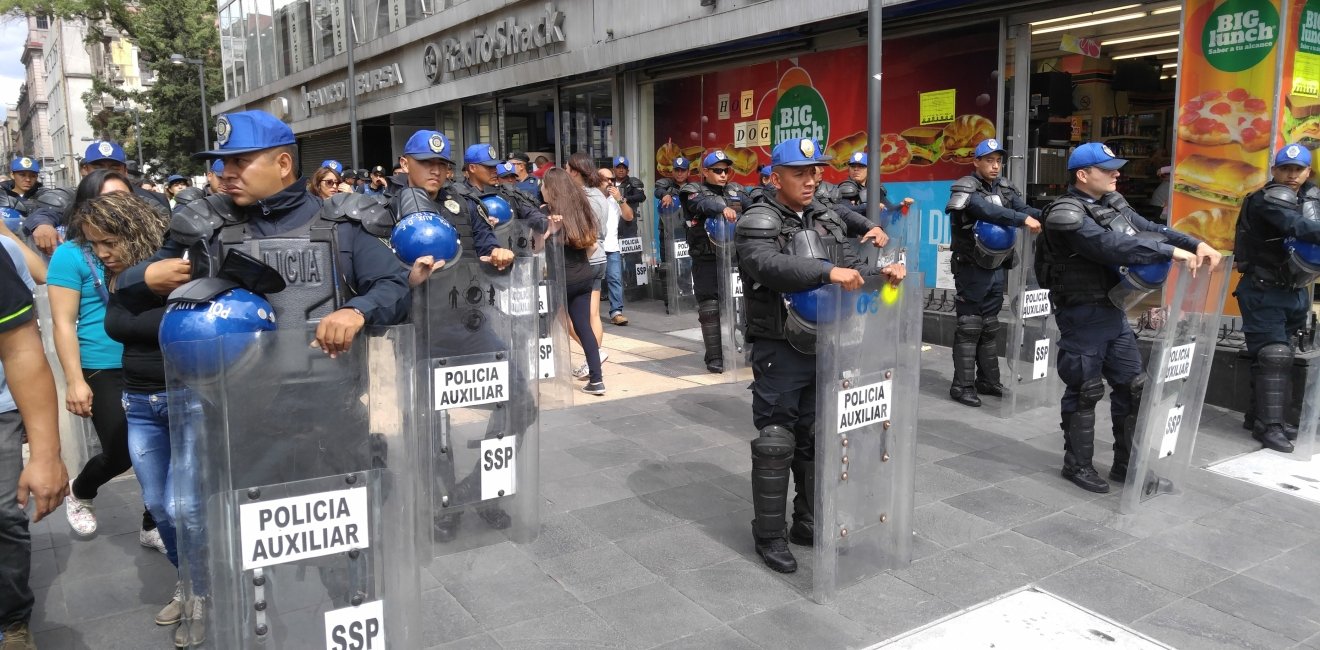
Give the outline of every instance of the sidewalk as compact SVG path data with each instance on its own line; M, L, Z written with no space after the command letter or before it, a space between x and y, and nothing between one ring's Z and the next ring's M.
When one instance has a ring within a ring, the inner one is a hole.
M543 531L532 545L472 538L422 571L424 648L864 648L1022 587L1035 586L1175 648L1320 648L1320 505L1195 468L1190 475L1195 489L1179 510L1137 525L1118 517L1118 491L1102 496L1080 491L1057 475L1063 449L1055 411L1043 409L1010 422L948 400L949 354L943 347L924 351L915 521L917 558L912 565L849 587L828 607L809 601L811 549L793 547L804 569L786 577L766 570L752 550L748 442L753 436L746 382L710 384L695 343L683 331L696 325L695 317L666 317L658 302L629 306L629 327L606 326L606 397L575 394L575 407L542 414ZM170 631L150 622L173 588L174 573L163 556L137 545L141 507L134 479L112 482L97 501L101 532L93 541L72 540L62 510L34 528L34 583L39 589L34 627L42 650L169 647ZM1234 413L1206 407L1196 450L1196 467L1257 449ZM1109 465L1107 407L1097 423L1102 474Z

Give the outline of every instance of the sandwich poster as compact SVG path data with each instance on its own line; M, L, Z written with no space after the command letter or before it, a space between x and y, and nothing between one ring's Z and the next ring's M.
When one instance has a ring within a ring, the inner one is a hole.
M1282 75L1280 89L1283 100L1278 109L1276 150L1287 143L1301 143L1313 151L1320 147L1320 0L1290 0L1287 13L1289 29L1282 36ZM1313 169L1320 169L1320 162L1313 155Z
M1280 41L1288 30L1281 19L1281 0L1189 0L1185 1L1177 102L1171 225L1226 251L1233 247L1237 214L1244 197L1267 183L1270 154L1274 140L1275 90Z

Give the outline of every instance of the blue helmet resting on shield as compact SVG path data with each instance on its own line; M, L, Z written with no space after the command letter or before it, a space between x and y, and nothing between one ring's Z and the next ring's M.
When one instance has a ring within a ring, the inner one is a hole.
M1012 254L1014 245L1016 241L1016 228L1007 227L985 221L977 220L973 226L973 236L975 244L974 258L978 265L991 269L998 268L1007 257Z
M436 261L446 262L443 270L458 260L462 252L460 234L454 226L441 215L439 208L421 188L407 188L395 195L391 201L393 213L399 218L390 235L390 246L403 263L410 266L423 256L430 256Z
M496 194L489 194L481 198L481 202L484 207L488 217L493 218L496 222L493 226L497 231L512 223L514 217L512 208L506 199Z
M1288 265L1292 273L1293 285L1300 288L1304 288L1315 282L1320 276L1320 244L1310 242L1291 237L1284 239L1285 248L1288 252Z
M1138 265L1120 266L1114 269L1120 277L1119 283L1109 290L1108 296L1112 304L1125 311L1134 306L1147 295L1161 288L1167 279L1172 266L1172 259L1162 262Z
M17 233L21 233L22 221L22 214L16 208L5 206L7 207L0 207L0 218L3 218L4 225L12 232Z
M736 227L736 223L727 219L721 215L706 218L704 224L705 230L713 244L719 247L733 244Z

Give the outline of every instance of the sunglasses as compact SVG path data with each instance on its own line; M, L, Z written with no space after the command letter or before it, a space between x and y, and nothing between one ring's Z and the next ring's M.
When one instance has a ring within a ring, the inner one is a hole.
M709 168L709 171L716 174L728 174L730 171L730 167L716 167L714 168Z
M335 180L329 179L324 179L319 183L324 186L337 186L340 182Z

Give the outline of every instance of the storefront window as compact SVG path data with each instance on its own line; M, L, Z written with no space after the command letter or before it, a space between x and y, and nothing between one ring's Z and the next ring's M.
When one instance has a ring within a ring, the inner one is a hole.
M347 50L347 21L344 0L313 0L312 15L313 63L319 63Z
M248 85L247 72L248 48L246 37L244 6L251 4L255 0L236 0L230 7L230 19L228 36L234 64L234 86L235 96L247 91Z
M231 98L237 96L234 71L235 63L234 59L235 55L234 45L231 35L234 18L234 12L239 9L239 2L235 2L221 10L219 18L219 23L221 45L222 65L226 97Z
M464 118L463 123L464 137L456 148L461 149L472 144L481 143L495 143L495 107L493 102L482 102L464 106L463 111Z
M607 165L610 157L616 149L612 111L612 85L609 81L560 89L560 133L561 153L564 157L577 152L587 153L601 165Z
M252 37L249 42L256 42L259 75L257 83L263 85L274 82L278 77L275 38L275 22L272 7L272 0L256 0L250 9L252 12L248 32Z
M290 75L307 67L311 62L311 23L310 0L276 0L275 12L277 36L281 58L280 63L280 71L282 76Z
M500 150L505 156L516 151L526 152L533 159L538 155L544 155L551 159L555 158L554 89L546 89L530 93L509 97L501 100L503 138Z

